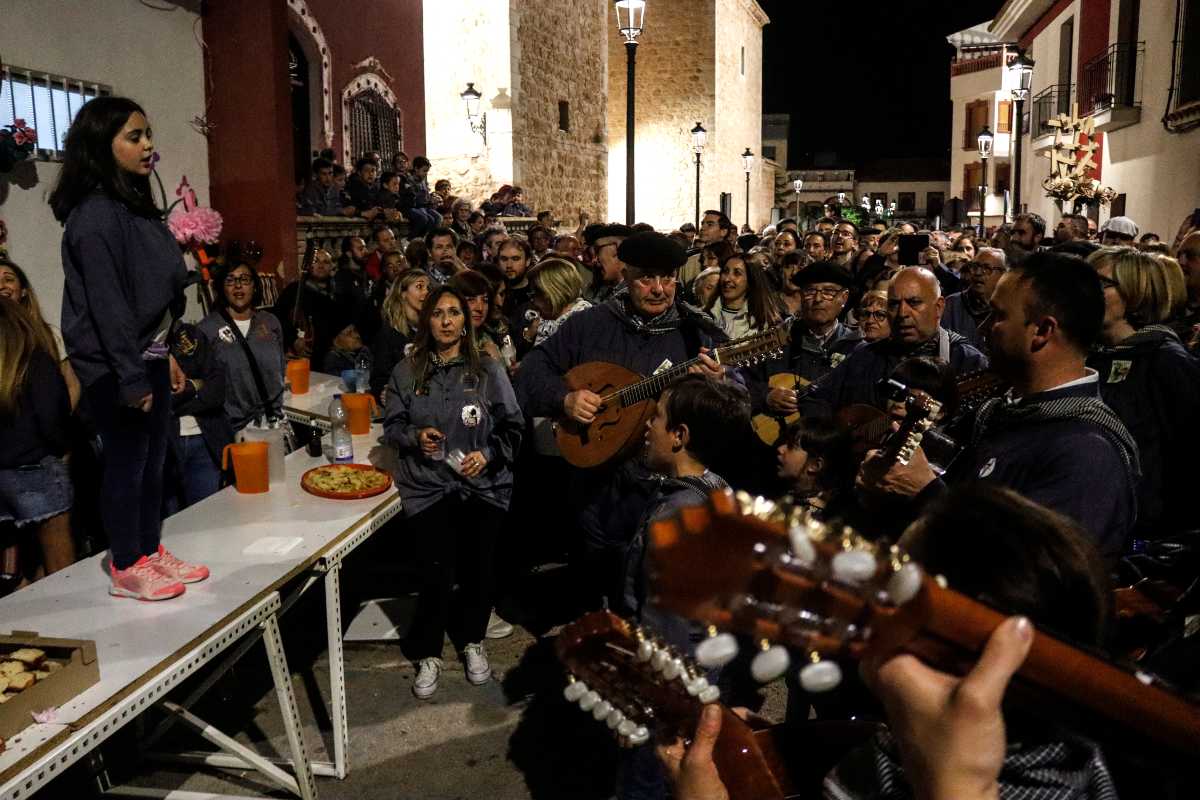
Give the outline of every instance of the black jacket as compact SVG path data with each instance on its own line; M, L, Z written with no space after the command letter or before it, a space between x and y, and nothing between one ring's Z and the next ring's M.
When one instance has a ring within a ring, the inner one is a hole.
M226 371L215 356L212 343L196 326L188 323L179 323L174 332L170 351L189 380L181 394L172 395L173 430L177 437L179 430L178 417L191 416L195 418L210 454L219 465L224 447L234 440L234 432L225 413L227 382Z
M810 333L807 324L798 318L793 321L790 331L790 339L781 357L742 371L750 394L753 411L757 413L765 408L766 397L770 390L769 381L770 377L779 373L790 372L810 382L814 382L824 377L862 343L862 334L838 321L829 338L823 343Z
M0 469L9 469L37 464L48 455L61 456L68 451L71 413L67 389L58 365L43 349L35 348L31 356L24 381L17 398L17 412L12 416L0 415Z

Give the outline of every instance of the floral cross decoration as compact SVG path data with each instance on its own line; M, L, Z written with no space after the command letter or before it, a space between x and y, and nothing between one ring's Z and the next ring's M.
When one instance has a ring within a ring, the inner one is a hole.
M1111 187L1105 187L1089 176L1096 165L1094 156L1098 146L1094 133L1094 117L1078 118L1078 104L1073 104L1070 116L1064 113L1046 121L1047 126L1055 129L1054 145L1043 155L1051 161L1051 174L1041 182L1049 197L1070 202L1075 199L1094 200L1106 205L1117 196ZM1088 137L1086 142L1080 141L1083 136Z

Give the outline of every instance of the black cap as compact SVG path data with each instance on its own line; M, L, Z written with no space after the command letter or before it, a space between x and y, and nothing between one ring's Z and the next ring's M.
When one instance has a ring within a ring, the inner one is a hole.
M744 253L748 253L750 249L758 245L761 241L761 237L753 233L747 233L739 236L737 240L738 248Z
M614 223L602 226L597 230L592 232L592 236L588 237L585 229L585 243L590 246L596 247L608 244L619 244L634 233L632 228L623 224Z
M687 260L686 251L681 245L666 235L648 231L631 234L619 245L617 253L619 260L629 267L644 273L663 275L673 275Z
M839 285L845 288L851 288L853 280L849 273L839 266L827 261L819 261L810 264L794 274L791 279L794 286L803 287L817 283L831 283Z
M591 223L583 229L582 235L586 246L592 246L598 237L600 232L608 226L602 223Z

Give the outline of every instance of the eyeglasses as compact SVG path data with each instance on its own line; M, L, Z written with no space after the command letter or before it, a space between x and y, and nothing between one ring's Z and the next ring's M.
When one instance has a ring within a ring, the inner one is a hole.
M880 322L887 320L889 315L886 311L878 310L873 311L863 311L858 314L859 319L862 320L872 319Z
M242 276L230 276L225 279L224 285L229 286L249 286L253 285L253 277L246 275Z
M1119 282L1113 279L1102 275L1098 275L1099 280L1102 288L1108 288L1119 289L1120 285Z
M841 288L818 288L809 286L801 289L801 295L804 297L819 297L826 300L832 300L846 290Z

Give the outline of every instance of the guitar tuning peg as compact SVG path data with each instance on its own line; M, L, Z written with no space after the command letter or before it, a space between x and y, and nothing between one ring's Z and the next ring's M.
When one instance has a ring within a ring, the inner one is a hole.
M608 715L605 721L608 727L613 730L617 730L621 723L626 722L626 717L619 709L613 708Z
M581 697L589 691L589 687L581 680L572 679L564 689L563 693L564 697L568 702L573 703L577 702Z
M789 526L789 539L793 558L803 566L810 566L815 562L817 555L816 549L811 540L807 526L797 522Z
M681 659L677 658L671 658L666 661L661 671L664 678L668 680L672 680L679 676L685 671L685 667Z
M632 745L637 746L643 744L649 740L649 730L644 726L637 726L633 732L627 737Z
M764 684L775 680L786 672L790 664L790 658L785 648L779 645L771 645L765 638L761 643L761 651L752 659L750 669L755 680Z
M623 737L629 738L638 728L637 724L631 720L625 719L616 726L616 730L619 735Z
M905 604L918 594L921 588L923 573L921 569L916 563L910 561L902 563L895 562L893 565L894 571L887 583L887 592L892 602L897 605Z
M831 568L835 579L848 584L855 585L863 583L869 580L875 575L877 567L874 555L864 550L853 549L837 553L832 559Z
M693 696L697 696L711 685L705 677L702 676L686 682L686 689L689 695Z
M664 648L656 648L653 653L650 659L650 664L653 670L661 673L671 657L669 652Z
M715 628L709 628L709 638L698 644L696 648L696 660L699 665L709 669L722 667L732 661L737 655L739 651L739 646L734 636L728 633L716 633Z
M804 666L798 673L799 682L806 691L813 693L819 693L831 690L839 685L842 679L842 672L840 667L836 662L824 660L814 651L810 656L810 663Z
M605 720L610 713L614 710L612 704L605 700L600 700L592 709L592 714L595 720L600 721Z
M587 712L592 710L601 700L600 695L593 690L589 690L580 697L577 702L581 710Z
M640 638L639 641L636 654L636 660L643 663L650 661L656 649L652 641L646 638Z

